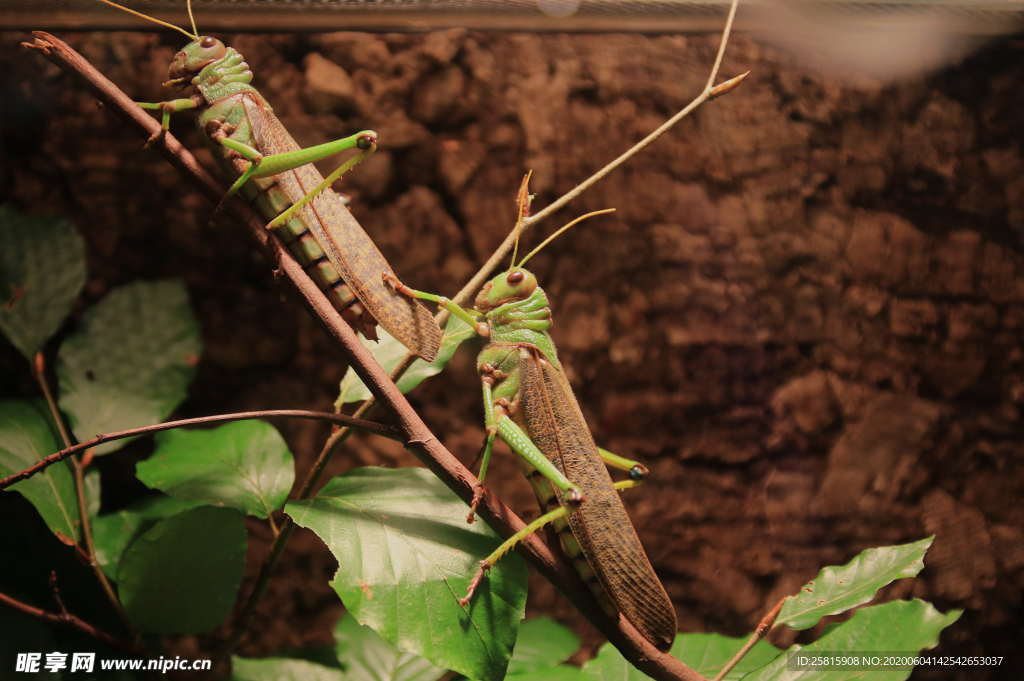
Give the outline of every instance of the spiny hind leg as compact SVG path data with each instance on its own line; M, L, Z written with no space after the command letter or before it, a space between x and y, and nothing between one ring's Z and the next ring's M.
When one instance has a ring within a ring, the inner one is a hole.
M299 211L349 170L376 150L378 137L375 131L365 130L350 136L315 146L266 156L253 146L232 137L235 127L216 118L207 122L207 134L215 141L230 151L241 162L239 166L240 174L215 209L215 214L220 210L226 200L238 192L250 179L272 176L307 164L348 149L360 149L359 153L347 159L317 185L266 225L266 229L274 229L285 223Z
M527 537L554 521L567 515L566 507L560 506L553 510L540 516L504 541L498 548L484 559L480 561L478 570L470 582L465 596L458 602L464 607L469 603L475 591L488 571L506 554Z
M342 151L354 148L360 151L356 154L348 158L303 197L268 223L267 228L272 229L284 224L294 215L352 168L377 150L378 134L371 130L364 130L347 137L295 151L276 154L263 158L260 169L252 176L259 177L275 174L298 167Z
M565 506L560 506L542 515L505 540L495 551L479 562L479 568L471 580L464 597L459 602L464 608L470 601L475 591L489 570L510 551L529 536L553 522L567 516L569 509ZM614 488L621 491L636 486L637 482L633 480L625 480L614 483Z

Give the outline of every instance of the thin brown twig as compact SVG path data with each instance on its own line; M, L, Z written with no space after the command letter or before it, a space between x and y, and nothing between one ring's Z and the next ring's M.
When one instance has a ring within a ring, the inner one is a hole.
M123 607L113 586L96 558L96 552L91 529L91 521L88 510L88 498L84 480L84 467L79 459L73 457L70 461L74 480L80 531L84 543L85 553L89 566L100 585L106 597L127 631L137 638L134 628ZM46 378L45 358L42 352L37 352L32 363L32 373L42 393L65 448L72 447L72 439Z
M784 597L763 617L749 638L737 653L726 664L716 676L713 681L721 681L743 658L754 646L758 642L764 638L771 629L783 606L788 597Z
M563 207L645 148L708 100L714 97L714 82L717 77L731 33L734 19L739 0L732 0L714 63L704 88L691 102L630 148L550 204L533 215L523 219L524 224L528 226L539 222ZM749 72L730 79L733 83L730 90L740 83Z
M257 411L238 412L176 420L96 436L88 441L71 446L49 455L28 468L0 479L0 490L35 475L49 466L81 452L111 441L168 430L181 427L261 418L284 417L320 420L341 424L404 442L404 437L398 429L389 425L333 413L303 410L261 410Z
M65 605L61 596L58 581L56 570L51 570L49 579L49 583L51 588L51 595L61 614L68 614L68 610Z
M133 652L143 652L141 649L131 643L119 639L74 615L64 610L57 613L47 611L14 598L0 591L0 603L25 614L48 623L72 627L96 639L116 648Z
M249 208L234 199L228 209L233 216L248 227L253 237L270 252L273 260L305 299L307 304L343 347L357 373L377 400L387 404L397 417L411 451L450 488L467 503L472 497L476 479L433 435L327 299L282 245L264 229L262 220ZM539 536L531 535L520 544L519 549L538 571L562 590L579 610L640 670L658 680L679 679L697 681L704 678L673 657L656 649L624 618L607 616L592 598L588 589L567 563L556 558L548 546ZM45 32L35 32L35 42L25 45L39 50L54 62L82 79L98 97L130 122L141 128L148 138L160 127L112 83L62 41ZM217 203L225 193L222 185L213 179L172 135L166 134L157 143L156 148L213 202ZM523 521L492 495L487 495L479 509L481 516L500 534L507 537L524 526ZM482 274L463 289L470 293L486 279L487 273ZM505 255L496 251L487 263L492 269ZM606 171L590 180L588 186L605 175Z

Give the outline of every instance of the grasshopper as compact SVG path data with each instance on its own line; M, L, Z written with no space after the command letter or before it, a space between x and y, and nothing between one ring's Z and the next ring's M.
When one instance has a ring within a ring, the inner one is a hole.
M612 211L606 210L584 215L561 228L517 264L513 253L511 267L484 284L469 311L445 297L409 288L391 276L387 281L394 289L410 297L435 302L470 325L487 342L476 359L482 387L486 436L481 456L479 479L483 483L495 438L500 436L519 457L545 514L513 536L484 561L461 603L465 606L488 568L526 535L552 521L563 549L608 614L621 612L645 638L662 651L668 649L676 637L676 610L654 571L615 488L629 487L646 476L647 467L597 447L568 381L551 336L552 316L549 302L535 275L523 268L523 264L564 231L585 218ZM605 465L628 471L631 479L614 485ZM520 225L528 199L525 180L520 193ZM475 490L468 521L472 522L474 511L482 497L482 487Z
M193 18L191 33L108 0L99 1L177 31L193 40L174 55L165 86L175 86L190 92L184 97L156 103L138 102L141 107L162 112L161 133L168 129L171 113L199 109L198 126L221 166L235 180L224 199L238 193L251 202L321 288L346 321L369 338L376 339L375 327L378 323L415 354L431 362L437 355L442 332L425 307L393 290L383 282L395 275L382 254L330 185L376 148L377 134L369 130L305 149L299 147L252 84L253 74L242 55L215 38L199 35ZM354 148L360 150L325 179L311 162ZM191 0L187 3L191 18Z

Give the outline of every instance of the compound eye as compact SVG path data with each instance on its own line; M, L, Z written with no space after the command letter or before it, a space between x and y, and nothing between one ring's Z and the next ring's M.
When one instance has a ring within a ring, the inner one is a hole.
M202 37L199 41L199 47L201 51L199 58L212 60L222 58L226 53L226 48L222 42L215 38L211 37Z
M506 279L507 283L511 285L515 285L520 283L525 279L525 275L522 271L516 270L509 273Z

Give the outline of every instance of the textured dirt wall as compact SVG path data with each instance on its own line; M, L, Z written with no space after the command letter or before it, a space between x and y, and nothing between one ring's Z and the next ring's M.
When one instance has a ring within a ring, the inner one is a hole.
M942 638L947 653L1008 655L1017 666L1024 570L1022 408L1024 404L1024 191L1020 105L1020 42L1002 42L937 75L893 86L848 85L813 72L787 56L739 35L729 51L723 74L754 70L742 89L707 106L559 216L612 206L619 212L579 227L531 263L554 303L556 341L599 443L650 463L655 480L627 501L642 538L678 609L682 630L743 634L781 596L793 592L823 565L845 562L863 548L937 535L921 578L886 590L887 597L919 596L968 611ZM537 207L544 205L683 105L702 85L716 45L714 38L474 34L457 31L427 35L227 36L255 68L258 85L302 144L312 144L368 126L381 132L382 150L344 181L356 214L406 282L421 288L453 293L501 239L514 220L514 193L524 170L533 168ZM13 47L22 36L5 35L0 50L3 98L1 196L31 211L69 214L86 235L90 252L89 300L139 277L184 277L201 318L206 352L184 413L279 407L329 408L345 364L326 335L281 285L240 228L208 224L210 209L167 165L41 58ZM335 562L312 535L298 536L264 602L247 653L325 643L340 607L326 585ZM416 392L416 403L448 447L469 462L484 436L471 353L464 351L447 374ZM71 42L135 98L156 101L176 39L149 35L74 35ZM365 463L411 465L412 457L378 440L359 440L331 466L334 474ZM141 491L131 483L130 454L102 461L105 508L116 509ZM593 645L597 637L550 587L535 578L529 608L567 620ZM534 504L513 460L497 461L493 483L524 513ZM304 471L325 432L319 425L282 424ZM16 356L5 345L0 363L10 394L31 393ZM915 675L919 678L1017 678L1006 669ZM252 568L267 545L265 531L254 526ZM178 641L182 655L205 642Z

